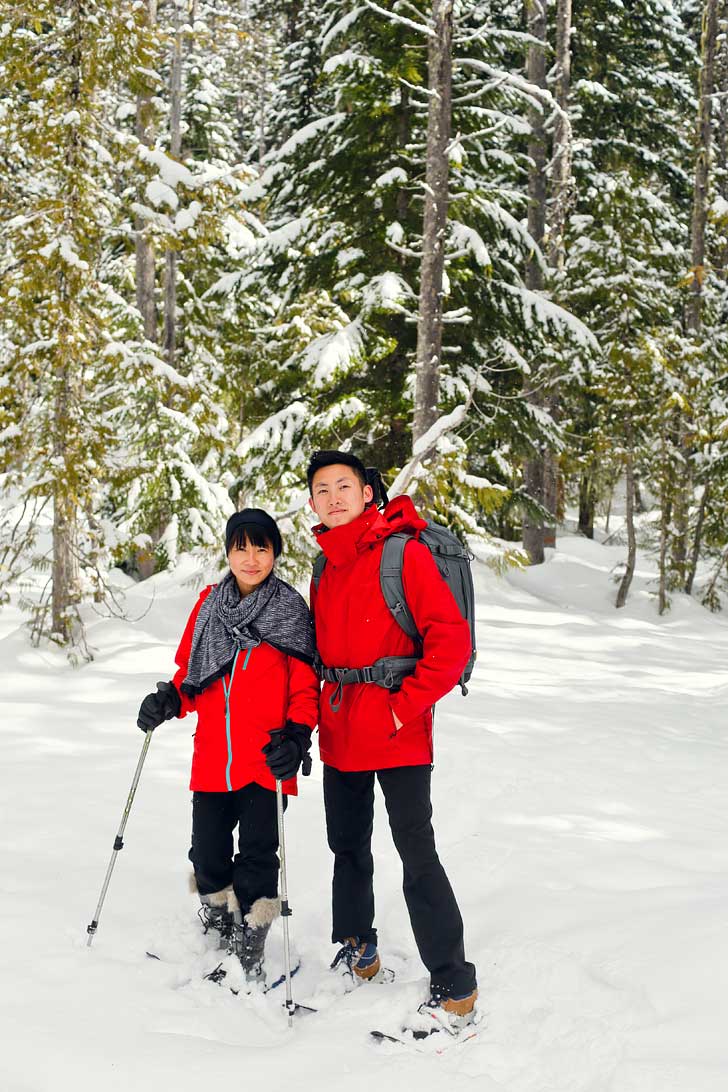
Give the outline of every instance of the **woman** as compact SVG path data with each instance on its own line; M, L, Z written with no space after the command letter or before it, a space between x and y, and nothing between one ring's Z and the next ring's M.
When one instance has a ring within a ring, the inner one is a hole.
M146 696L139 710L138 727L149 732L164 720L198 713L190 787L193 792L192 846L189 853L206 931L212 926L221 932L221 946L236 952L249 979L263 978L264 944L270 925L279 912L278 885L276 779L281 780L284 794L296 795L296 774L310 747L311 732L317 721L319 683L313 670L314 636L312 618L303 597L274 573L275 560L283 548L276 521L263 510L250 508L234 514L227 523L225 544L229 571L219 584L205 587L191 613L175 658L178 669L171 682L157 683L157 691ZM234 855L233 830L238 826L238 853Z

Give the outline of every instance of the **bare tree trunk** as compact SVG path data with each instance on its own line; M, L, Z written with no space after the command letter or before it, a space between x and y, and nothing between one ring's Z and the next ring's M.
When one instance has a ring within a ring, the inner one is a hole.
M688 328L692 333L699 334L702 324L703 285L705 274L706 231L712 135L712 101L715 90L715 65L718 30L718 0L704 0L701 51L700 90L694 194L691 235L692 272L691 296L688 308Z
M626 467L626 523L628 539L628 554L626 566L618 591L616 602L616 608L624 607L634 574L636 562L636 542L634 518L634 456L631 450L627 454Z
M700 550L707 506L710 494L710 483L707 483L704 487L699 507L693 544L688 571L685 583L685 594L691 595L700 555Z
M258 103L259 120L258 131L258 159L260 164L262 164L266 154L267 133L266 128L267 93L268 73L268 65L267 46L266 44L263 62L262 77L259 84Z
M582 474L579 484L579 509L578 528L579 532L589 539L594 539L594 492L592 480L587 474Z
M549 230L549 265L558 272L563 268L565 256L565 234L569 210L573 201L572 156L572 133L568 116L571 64L571 44L572 0L557 0L556 25L556 54L554 95L560 111L555 119L552 177L552 195Z
M542 110L534 107L530 112L531 135L528 146L530 161L528 184L529 201L528 210L528 230L539 248L543 243L546 223L546 137ZM526 15L529 34L539 43L529 45L527 59L527 79L540 88L546 88L546 59L545 55L547 31L546 0L526 0ZM524 487L532 498L545 507L547 490L544 453L539 451L528 458L524 465ZM544 521L525 513L523 525L523 543L533 565L544 562ZM526 282L529 289L539 292L543 287L543 276L539 258L534 253L527 263ZM543 406L545 401L541 391L527 391L528 400L534 405ZM533 368L533 381L538 384L538 368Z
M62 474L56 477L53 490L53 506L51 585L51 624L53 637L64 645L74 641L74 630L72 610L78 600L77 505L73 489ZM55 379L53 430L53 455L56 468L67 467L72 463L73 452L68 450L68 429L74 410L74 362L61 333L57 350L58 360L54 367ZM71 238L78 237L78 185L79 133L76 125L65 128L67 144L65 158L68 178L72 180L65 206L65 229ZM69 59L70 79L69 109L76 110L80 101L83 52L83 13L77 1L70 12L75 35ZM70 306L70 293L65 275L61 273L60 296L64 311Z
M145 230L145 220L137 214L134 221L135 243L136 277L135 283L137 307L142 317L145 339L156 343L158 335L157 326L158 321L155 294L155 256L152 238ZM148 148L153 147L153 119L152 88L148 87L137 95L135 128L137 139ZM146 0L147 26L155 27L157 15L157 0Z
M442 344L443 281L445 237L447 221L449 168L448 147L450 138L452 83L452 30L453 0L433 0L431 22L434 34L429 40L428 66L430 99L429 104L423 235L423 256L421 266L416 358L413 433L413 445L436 421L438 413L440 364Z
M712 148L712 106L715 89L719 0L704 0L701 47L700 91L694 192L691 234L692 281L687 312L688 331L698 339L702 329L702 313L704 293L706 249L706 236ZM689 580L688 546L690 506L693 494L693 465L694 447L685 413L679 409L677 427L682 458L682 467L676 483L675 502L675 533L672 552L672 564L677 585L685 587Z
M62 483L56 483L53 496L53 525L51 626L54 638L65 644L72 642L74 637L73 619L70 609L78 602L77 515L73 493ZM58 376L59 381L54 410L55 437L54 442L54 458L62 464L68 460L65 439L72 401L71 392L72 379L67 365Z
M173 0L173 24L174 32L172 57L170 73L170 155L179 160L181 153L181 136L183 37L178 0ZM170 248L166 253L164 287L164 322L163 345L165 357L171 366L175 366L177 337L177 317L176 313L177 293L177 252Z
M667 586L667 556L670 524L672 515L672 506L670 492L670 476L667 464L665 426L663 422L663 433L661 437L661 510L660 533L658 609L661 616L668 609Z

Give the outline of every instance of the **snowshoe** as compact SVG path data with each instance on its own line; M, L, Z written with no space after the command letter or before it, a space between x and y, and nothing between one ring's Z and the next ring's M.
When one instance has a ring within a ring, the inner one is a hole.
M478 994L476 989L469 994L459 997L448 996L433 991L428 1001L420 1005L416 1014L401 1026L400 1034L392 1034L374 1029L369 1034L378 1042L389 1042L423 1048L425 1041L432 1041L433 1049L438 1053L450 1045L467 1041L477 1035L480 1017L475 1006Z

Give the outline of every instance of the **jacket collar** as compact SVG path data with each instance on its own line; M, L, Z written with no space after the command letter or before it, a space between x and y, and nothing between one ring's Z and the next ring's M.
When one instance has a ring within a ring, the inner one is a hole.
M398 531L406 530L416 533L426 527L426 521L419 517L410 498L404 494L392 499L381 514L373 504L351 523L327 530L322 523L314 527L313 532L320 547L329 561L336 566L341 566L355 559L357 555Z
M349 524L329 529L320 524L312 529L318 543L329 562L336 566L346 565L376 542L390 534L389 525L373 504Z

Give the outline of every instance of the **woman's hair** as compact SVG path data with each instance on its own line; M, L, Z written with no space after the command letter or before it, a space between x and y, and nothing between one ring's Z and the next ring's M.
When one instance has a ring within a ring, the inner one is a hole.
M260 509L246 508L230 517L227 523L225 537L225 544L226 556L232 548L241 548L247 542L257 547L271 547L276 558L282 553L282 539L276 521L267 513Z
M248 544L258 547L269 547L273 550L273 543L260 526L251 523L249 524L241 524L233 532L229 542L227 552L235 548L242 549Z

